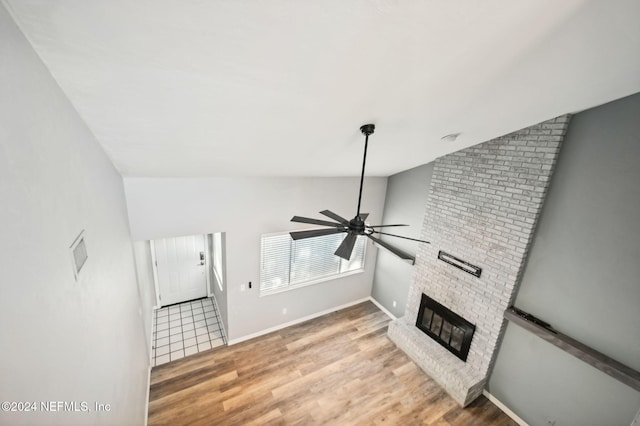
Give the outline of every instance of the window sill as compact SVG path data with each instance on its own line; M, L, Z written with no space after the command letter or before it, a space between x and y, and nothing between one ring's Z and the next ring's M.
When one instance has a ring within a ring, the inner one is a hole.
M285 287L263 291L261 289L259 297L263 297L285 292L309 286L325 282L339 279L358 274L362 273L366 270L363 268L335 275L325 277L292 285Z

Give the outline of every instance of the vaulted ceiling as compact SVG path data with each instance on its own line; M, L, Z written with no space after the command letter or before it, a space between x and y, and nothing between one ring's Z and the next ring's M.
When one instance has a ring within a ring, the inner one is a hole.
M121 173L126 176L354 176L360 173L363 139L358 126L372 121L378 128L370 140L367 175L385 176L422 164L445 154L568 112L575 112L640 91L640 2L636 0L591 1L489 0L477 1L331 0L213 1L191 0L2 0L46 66ZM443 141L442 135L461 133L456 141Z

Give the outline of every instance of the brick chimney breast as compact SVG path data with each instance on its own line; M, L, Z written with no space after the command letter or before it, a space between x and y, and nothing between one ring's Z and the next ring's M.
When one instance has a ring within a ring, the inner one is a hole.
M439 158L435 161L421 237L432 244L421 244L417 253L405 315L389 325L388 337L447 391L461 406L466 406L481 394L493 363L505 327L504 312L513 302L556 161L570 118L568 114ZM449 352L415 326L423 293L476 326L466 363ZM440 249L483 269L479 278L438 259Z

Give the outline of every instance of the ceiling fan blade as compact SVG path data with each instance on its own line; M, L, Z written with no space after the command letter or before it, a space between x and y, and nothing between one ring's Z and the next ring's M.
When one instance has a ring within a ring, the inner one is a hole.
M346 232L344 229L340 228L321 229L302 231L298 231L290 232L290 235L293 240L296 240L321 236L334 234L342 232Z
M373 228L390 227L406 226L410 226L406 224L391 224L387 225L385 224L383 225L376 225L370 226L372 225L367 225L368 228Z
M357 239L358 234L352 233L348 233L347 235L338 248L334 254L346 260L350 259L353 249Z
M297 216L295 216L290 220L293 222L312 224L325 226L336 227L340 227L343 225L339 223L332 222L316 219Z
M369 213L360 213L360 215L359 215L362 220L364 221L369 215Z
M410 261L413 265L415 262L415 257L410 255L399 249L379 239L374 237L371 234L366 236L376 243L390 251L397 256L405 260Z
M404 239L409 240L430 244L430 242L428 241L417 239L412 238L398 235L394 234L387 233L378 231L373 231L373 232L378 234L390 236Z
M349 221L346 219L334 213L329 210L325 210L320 212L320 214L322 214L339 222L345 225L348 225Z

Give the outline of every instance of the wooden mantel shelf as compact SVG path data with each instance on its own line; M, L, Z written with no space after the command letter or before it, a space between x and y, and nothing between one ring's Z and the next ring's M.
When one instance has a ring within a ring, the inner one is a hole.
M555 330L549 325L531 315L516 308L510 307L504 312L504 317L538 336L539 337L576 357L618 380L639 391L640 391L640 372L633 369L619 362L572 338Z

